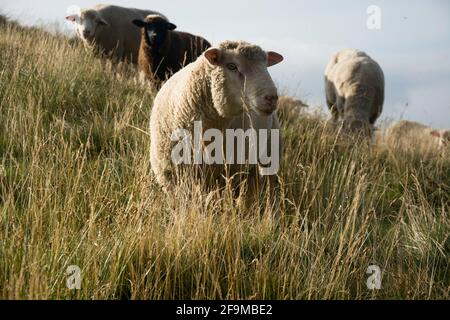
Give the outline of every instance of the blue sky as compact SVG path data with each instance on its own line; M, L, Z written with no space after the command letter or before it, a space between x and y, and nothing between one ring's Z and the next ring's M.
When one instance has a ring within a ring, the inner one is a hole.
M294 0L231 0L220 2L201 0L186 1L180 0L151 1L147 0L115 0L108 3L126 6L157 10L165 14L182 30L204 36L214 44L224 40L244 40L261 45L264 49L276 51L284 55L285 61L270 71L282 92L297 96L313 105L324 105L323 72L331 56L340 49L351 47L365 51L381 64L386 75L386 101L382 118L415 120L438 128L450 128L450 2L446 0L398 0L394 1L380 0L343 0L339 1L323 0L308 1ZM28 24L60 23L65 27L64 16L69 5L88 7L99 2L87 0L45 0L41 1L19 0L1 0L0 10ZM370 30L365 26L368 18L366 11L371 4L381 8L381 30Z

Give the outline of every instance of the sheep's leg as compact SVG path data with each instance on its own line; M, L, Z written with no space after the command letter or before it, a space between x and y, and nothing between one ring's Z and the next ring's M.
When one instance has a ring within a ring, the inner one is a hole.
M330 108L332 116L332 120L334 124L338 123L339 119L339 112L337 107L336 104L334 105Z
M325 79L325 83L326 101L329 109L330 111L335 104L336 102L336 91L333 83L331 82L326 78Z
M334 107L335 107L335 112L338 122L340 118L343 118L344 114L346 111L346 99L343 97L338 97L338 98Z
M335 132L334 131L339 129L339 125L340 113L335 103L330 109L331 113L331 118L328 122L327 120L326 128L331 132Z
M277 175L269 176L261 176L258 171L258 166L253 166L246 176L245 180L239 180L239 186L244 188L239 190L239 197L237 197L237 204L246 212L256 207L257 208L267 205L271 207L273 213L278 213L280 206L280 183ZM264 213L264 210L260 211Z
M260 177L260 187L263 195L267 195L263 198L268 202L263 203L269 205L272 209L272 213L276 215L280 214L282 209L281 208L281 185L280 180L278 175L268 176Z
M374 101L372 107L373 112L371 117L370 120L370 124L374 125L377 120L380 116L383 110L384 98L384 92L381 90L377 90L375 93L375 98L372 100Z

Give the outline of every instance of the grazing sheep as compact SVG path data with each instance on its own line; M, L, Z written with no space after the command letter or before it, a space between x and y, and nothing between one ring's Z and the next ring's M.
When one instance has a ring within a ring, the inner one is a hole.
M394 148L404 151L412 151L424 153L434 152L445 148L450 145L450 130L436 130L419 123L410 121L401 121L394 124L387 129L384 135L381 139L381 141Z
M210 129L222 132L231 129L240 128L245 130L250 127L257 129L278 129L278 120L276 114L278 96L276 88L267 68L282 61L284 57L274 52L265 52L260 47L243 42L226 41L215 48L208 49L203 55L170 78L163 86L155 98L150 120L151 152L151 165L158 182L167 190L176 183L178 169L186 169L190 172L200 172L205 179L205 185L218 182L221 175L225 175L225 169L230 167L221 164L211 165L206 167L193 165L175 165L170 157L176 143L171 138L177 130L183 129L192 134L195 128L194 121L201 121L203 133ZM207 147L203 140L203 150ZM260 165L260 173L265 169ZM270 148L269 143L268 139L266 148Z
M174 31L176 26L163 17L156 15L149 15L143 20L134 20L133 23L141 29L141 42L139 54L139 67L147 79L159 83L178 71L184 66L194 61L207 49L211 47L210 43L203 38L186 33Z
M6 25L7 25L8 21L9 22L6 16L0 14L0 27Z
M278 103L278 115L283 123L290 123L293 121L306 114L307 110L308 110L309 106L299 99L289 96L280 96Z
M325 74L325 87L327 104L332 113L332 120L334 125L339 125L341 120L344 132L351 133L364 133L371 135L376 121L382 113L384 101L384 92L385 84L383 71L379 65L364 52L353 49L345 49L336 54L331 60L326 69Z
M20 27L18 23L17 22L10 19L11 18L5 15L1 14L0 15L0 28L16 28ZM23 28L22 26L21 28Z
M78 14L69 15L65 18L75 24L77 35L85 44L89 48L114 57L123 61L128 61L136 64L138 60L140 41L140 33L131 22L136 19L143 19L150 14L159 14L153 11L122 7L111 5L97 5L92 8L84 9Z

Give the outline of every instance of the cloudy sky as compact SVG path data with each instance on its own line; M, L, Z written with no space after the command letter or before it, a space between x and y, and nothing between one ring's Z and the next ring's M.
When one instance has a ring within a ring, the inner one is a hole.
M162 1L140 0L110 0L112 4L156 10L166 14L181 30L201 35L216 44L223 40L244 40L256 43L268 50L276 51L284 55L285 61L271 70L273 77L283 92L296 96L313 105L325 105L323 89L323 72L328 61L337 50L350 47L365 51L380 63L385 72L386 80L386 99L383 117L390 119L410 119L441 128L450 127L450 2L446 0L398 0L394 1L380 0L343 0L339 1L323 0L307 1L293 0L229 0L220 2L205 0L166 0ZM26 24L59 23L66 28L64 17L69 6L89 7L99 2L87 0L1 0L0 10ZM381 11L381 30L371 30L366 26L369 15L366 10L372 5L378 6Z

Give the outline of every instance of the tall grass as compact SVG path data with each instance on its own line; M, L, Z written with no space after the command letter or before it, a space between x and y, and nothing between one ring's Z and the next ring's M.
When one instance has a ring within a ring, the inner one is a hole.
M182 186L167 196L156 185L149 166L149 138L146 134L153 94L137 83L133 68L124 66L120 69L76 46L71 46L65 37L46 34L36 29L2 26L0 30L0 298L9 299L370 299L450 299L449 255L450 251L450 160L442 157L425 158L418 154L401 154L387 148L344 144L326 133L323 121L314 117L283 117L285 144L281 182L281 207L275 209L263 202L264 194L251 210L243 210L227 191L204 194L193 189L188 193ZM66 286L66 268L75 264L82 269L82 290L69 290ZM374 291L368 290L366 269L371 265L378 265L382 271L382 289Z

